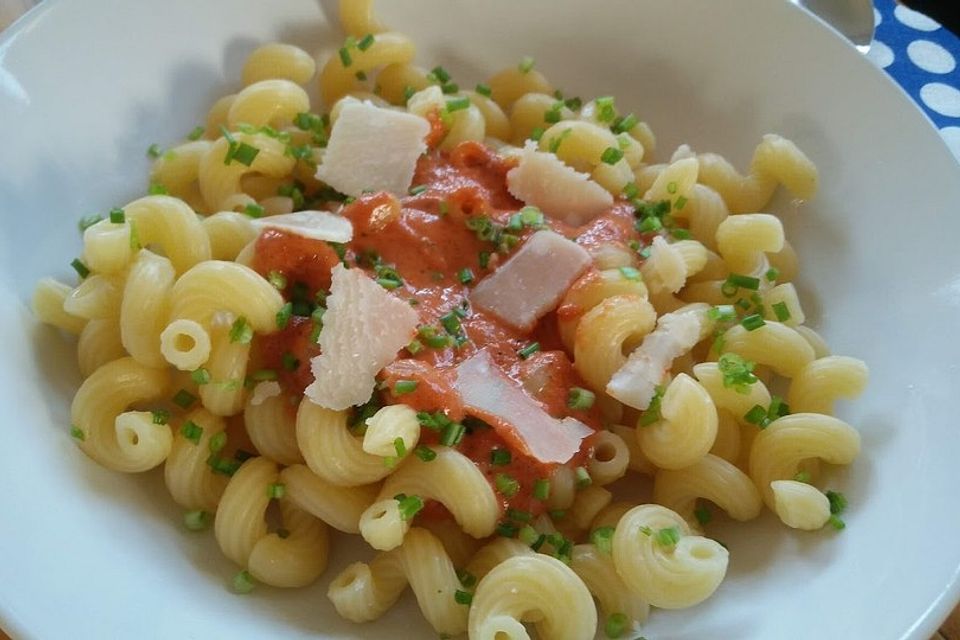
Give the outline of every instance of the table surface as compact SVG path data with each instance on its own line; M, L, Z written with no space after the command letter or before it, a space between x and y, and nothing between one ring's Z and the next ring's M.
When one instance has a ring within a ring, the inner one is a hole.
M960 55L960 38L925 16L897 4L895 0L875 0L875 39L867 55L869 59L889 73L922 108L937 128L955 155L960 159ZM0 32L37 2L33 0L0 0ZM931 640L960 640L960 607L957 608ZM0 628L0 640L10 639Z

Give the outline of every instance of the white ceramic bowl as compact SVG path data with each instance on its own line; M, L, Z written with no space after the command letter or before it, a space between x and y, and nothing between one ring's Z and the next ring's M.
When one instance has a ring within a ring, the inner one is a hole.
M802 288L811 320L838 352L863 357L873 370L868 393L840 413L863 433L863 457L830 482L851 499L845 532L798 533L771 521L718 525L714 532L732 549L729 576L714 598L690 611L655 611L643 634L649 638L928 638L956 600L960 525L955 471L960 445L953 403L960 389L956 332L960 327L959 170L935 131L898 88L836 35L795 7L771 0L672 0L542 1L398 0L380 3L387 22L417 37L421 62L442 64L472 83L530 53L557 86L583 97L610 93L648 120L658 134L662 158L680 142L726 154L742 168L762 133L775 131L793 139L818 163L823 181L820 196L784 221L803 262ZM340 39L314 0L163 0L50 0L0 38L0 207L6 227L0 238L0 327L8 352L0 363L0 434L0 622L18 638L201 638L432 637L409 596L379 624L355 627L338 620L323 593L346 554L338 554L332 570L311 589L288 592L263 587L248 597L233 596L224 586L235 569L222 559L211 536L186 533L157 473L128 478L99 468L81 454L68 437L68 403L79 381L72 348L33 319L27 306L34 282L45 273L69 277L68 264L80 248L75 224L79 216L121 204L144 192L148 143L179 140L197 124L214 98L237 86L243 56L259 43L280 39L316 50Z

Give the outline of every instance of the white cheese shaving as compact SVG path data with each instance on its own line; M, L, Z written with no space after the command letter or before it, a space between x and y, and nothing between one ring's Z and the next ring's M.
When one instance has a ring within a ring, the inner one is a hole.
M418 159L426 150L425 139L431 128L425 119L409 113L375 106L367 102L352 102L343 106L333 127L322 163L317 170L316 177L342 193L356 197L365 191L385 191L400 195L405 194L410 186Z
M455 386L468 410L489 421L501 436L519 440L526 448L530 455L545 463L564 463L570 460L580 449L582 439L594 433L588 426L572 418L566 418L561 421L549 415L515 383L504 375L486 351L481 351L458 365ZM503 432L504 428L510 430L506 436Z
M513 196L530 205L536 206L547 214L572 226L580 226L591 220L613 204L613 196L584 173L579 172L560 161L554 154L538 151L535 143L531 141L523 148L518 166L510 170L507 175L508 190Z
M632 352L627 361L612 377L606 388L608 394L627 405L642 410L647 409L656 391L656 387L662 383L676 358L686 353L709 333L713 324L707 316L708 305L700 303L690 305L661 317L655 330L646 336L641 345Z
M287 214L275 215L251 220L251 225L259 231L269 228L273 228L295 234L306 238L341 243L349 242L353 236L353 230L352 223L348 219L326 211L319 211L305 210Z
M480 282L470 294L470 301L473 306L493 314L516 328L528 331L542 317L555 308L573 282L590 266L591 259L587 251L575 243L552 231L542 230L532 235L516 253L492 274Z
M320 406L334 410L341 410L366 402L374 391L376 374L395 359L397 352L413 339L419 320L417 313L404 301L390 294L359 269L348 269L338 264L332 271L331 292L327 299L328 305L319 339L321 354L311 359L311 369L315 379L305 390L306 397Z
M274 381L264 381L257 384L254 388L250 398L250 403L257 407L270 398L281 395L281 388L278 382Z

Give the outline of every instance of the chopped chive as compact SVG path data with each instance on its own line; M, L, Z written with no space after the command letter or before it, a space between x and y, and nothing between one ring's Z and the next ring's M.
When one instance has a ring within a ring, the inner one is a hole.
M595 395L592 391L579 387L572 387L568 392L567 401L567 405L569 409L583 411L588 410L592 407L595 401Z
M153 424L164 425L169 423L170 415L168 411L161 409L151 411Z
M70 432L71 437L79 441L85 441L86 435L84 431L78 427L72 424Z
M761 315L757 314L752 314L742 319L741 324L747 331L753 331L765 325L766 323Z
M707 507L703 506L698 506L694 511L694 515L700 525L703 526L707 525L712 519L712 513Z
M770 282L776 281L779 277L780 273L777 268L772 267L765 272L765 278Z
M540 346L539 342L533 342L520 349L517 353L520 358L524 360L530 358L534 354L540 350Z
M557 136L550 141L549 148L550 153L557 153L560 147L564 140L572 134L572 128L567 128Z
M601 161L607 164L613 165L620 161L623 157L624 153L620 148L608 147L601 155Z
M840 515L845 511L848 505L848 502L846 498L842 493L833 491L827 491L826 494L830 504L830 512L834 515Z
M492 94L492 89L487 85L482 83L478 83L475 88L475 92L486 97L490 97Z
M287 285L287 278L282 272L275 270L269 272L267 279L274 288L280 291L284 290Z
M450 422L443 427L443 429L440 440L440 443L445 446L453 447L460 443L465 432L465 427L460 422Z
M739 393L745 394L749 392L749 385L753 384L757 381L757 377L752 373L756 364L734 353L725 353L718 359L718 367L723 377L723 383L725 388L732 388Z
M455 312L451 311L439 318L441 324L448 333L455 334L459 332L461 328L461 324L459 316Z
M265 212L264 208L258 204L249 204L245 206L243 213L249 217L254 218L259 218L263 216Z
M282 358L282 365L284 369L289 372L295 371L299 368L300 364L300 360L290 352L288 351L283 353Z
M405 521L409 521L423 508L424 504L423 499L416 495L406 496L401 494L395 498L398 500L398 507L401 519Z
M467 109L470 105L470 101L468 97L464 96L448 99L446 102L446 108L448 112L454 112Z
M612 552L612 538L615 532L615 528L612 526L606 526L595 529L591 534L590 539L591 543L600 551L605 554L610 555Z
M638 186L635 182L631 182L623 187L622 194L626 199L630 200L637 197L639 190Z
M280 499L284 497L285 493L285 485L282 483L271 483L267 488L267 494L268 498L273 499Z
M491 450L490 459L492 465L502 466L510 463L512 459L512 453L507 449L496 448Z
M754 424L764 428L768 425L770 421L767 415L767 410L760 405L754 405L744 416L744 420L751 424Z
M393 387L393 394L398 396L411 393L415 391L418 385L417 380L398 380Z
M248 571L242 570L233 577L232 584L232 588L235 593L240 594L248 594L255 588L256 584L255 580Z
M111 223L118 224L123 224L125 221L125 211L121 208L113 208L109 213L109 218Z
M530 56L525 56L518 65L518 69L521 73L526 74L534 68L535 62L534 58Z
M597 119L601 122L607 123L615 121L616 117L616 110L614 104L614 98L610 96L606 96L595 99L595 103L598 108Z
M205 128L202 126L196 126L188 135L188 140L195 141L199 139L203 136L205 132Z
M226 432L222 431L213 435L209 441L208 446L211 454L217 454L225 448L228 438Z
M494 479L495 486L498 492L508 498L514 497L518 492L520 488L519 482L508 474L498 473Z
M90 274L90 270L85 263L78 259L74 259L70 264L77 273L81 279L87 278Z
M357 42L357 48L361 51L365 51L371 47L375 41L375 36L371 33L369 33L366 35Z
M545 540L545 536L543 536L535 529L529 525L525 525L518 531L518 539L525 544L531 547L539 541L541 537Z
M446 83L441 86L442 93L447 95L452 94L459 92L459 85L456 83L450 82L452 83Z
M630 623L629 618L622 612L613 613L608 616L604 625L604 633L608 638L615 639L622 637L624 633L628 630Z
M726 279L725 284L728 284L735 288L742 288L755 291L759 289L760 280L757 278L740 274L730 274Z
M644 218L636 223L635 226L636 230L641 233L647 233L659 231L663 228L663 223L658 217L653 216Z
M240 142L232 151L232 153L228 152L228 165L230 161L234 160L248 167L252 165L260 150L257 148L244 142Z
M585 467L580 466L575 469L575 482L578 489L582 489L591 485L593 481L588 471Z
M424 347L422 343L418 340L414 338L406 347L407 351L412 355L415 355L422 351Z
M185 389L181 389L173 396L172 400L176 405L184 409L189 407L196 402L197 398Z
M422 325L418 330L418 336L428 346L432 348L444 348L450 346L450 340L449 336L443 335L439 335L436 328L428 325Z
M469 606L472 602L473 598L473 594L469 592L457 589L455 592L454 598L456 603L459 604Z
M846 525L844 521L836 515L831 515L828 520L829 523L835 530L839 531L845 529Z
M660 420L661 416L660 410L663 396L665 392L664 387L658 385L655 389L655 393L649 404L647 409L643 412L638 421L638 426L643 427L651 425Z
M233 323L229 332L229 339L231 343L247 344L253 339L253 329L244 316L240 316Z
M414 449L414 454L421 460L425 462L429 462L435 459L437 456L436 452L424 445L420 445Z
M480 268L484 269L488 268L489 262L491 256L492 255L488 252L483 251L479 253L478 260Z
M343 67L345 68L349 67L352 63L352 57L347 47L343 47L338 50L339 57Z
M458 272L457 277L460 282L465 285L472 283L475 279L475 276L472 270L468 268L464 268Z
M208 384L211 380L211 375L209 371L202 367L191 372L191 378L194 383L198 385Z
M618 268L620 272L625 279L632 281L638 281L642 278L639 270L633 267L627 266L622 266Z
M674 181L672 181L668 183L667 188L667 192L670 194L676 194L678 189L678 184Z
M674 207L678 212L683 209L688 201L687 197L680 195L676 200Z
M548 512L551 519L555 521L564 519L567 515L567 511L562 509L555 509Z
M719 305L710 308L707 312L708 319L718 322L729 322L736 319L736 311L733 305Z
M539 479L534 483L533 494L536 499L543 501L547 500L549 498L551 491L551 484L549 479Z
M659 528L654 537L655 541L662 547L670 547L675 546L680 539L680 531L678 527Z
M669 231L672 237L678 240L688 240L692 238L691 232L687 229L682 227L674 227Z
M611 131L616 134L625 133L633 129L638 123L638 119L632 112L626 116L620 117L616 119L611 126Z
M280 329L284 329L288 324L293 312L293 303L287 301L275 315L276 326ZM233 334L231 329L231 341L233 341Z
M539 142L545 132L545 129L541 127L535 127L531 132L530 139L534 141Z
M456 574L459 581L463 586L467 588L471 588L475 586L477 582L477 578L471 573L463 569L457 569Z
M427 191L428 188L427 185L417 185L409 188L408 193L413 196L420 195Z
M160 147L157 143L153 143L148 147L147 152L148 157L155 159L160 157L164 153Z
M212 521L212 517L209 512L202 510L192 510L184 513L183 522L185 527L191 531L201 531L207 529L210 525Z
M772 308L776 317L778 321L785 322L791 318L791 315L786 303L781 301L773 304Z
M271 369L259 369L252 374L252 379L257 382L264 381L274 381L278 379L278 375L276 371Z
M520 510L512 508L508 508L506 512L507 517L513 521L518 522L530 522L534 516L528 511Z
M563 102L557 102L549 109L544 112L544 116L543 118L546 123L554 124L560 122L562 118L561 110L564 106Z
M504 521L497 524L495 531L500 537L512 538L516 537L518 532L518 527L510 521Z
M403 438L398 436L393 443L397 458L401 458L405 456L407 452L406 446Z
M430 73L440 84L447 83L451 78L450 74L441 66L437 66L432 69Z
M808 484L812 481L811 474L807 471L800 471L794 475L793 479L794 481Z

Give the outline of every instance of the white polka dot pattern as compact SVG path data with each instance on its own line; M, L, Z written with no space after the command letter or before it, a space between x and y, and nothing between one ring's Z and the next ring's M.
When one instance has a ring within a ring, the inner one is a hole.
M920 31L935 31L941 27L938 23L925 15L901 5L894 9L894 14L898 21L907 26Z
M943 138L956 157L960 160L960 126L949 126L941 129L940 132Z
M960 90L947 84L936 82L931 82L923 86L920 91L920 97L927 106L934 111L948 117L960 117Z
M870 49L867 54L868 59L881 68L885 68L891 65L895 59L895 55L892 49L882 42L875 40L872 44Z
M931 73L944 74L952 72L956 67L956 62L953 55L939 44L926 40L915 40L908 45L907 49L908 57L917 67Z

